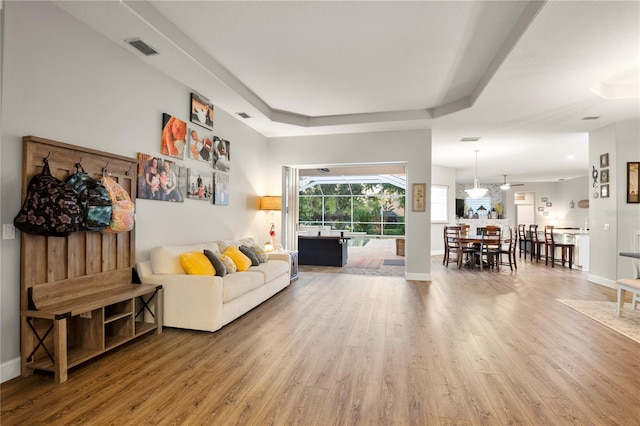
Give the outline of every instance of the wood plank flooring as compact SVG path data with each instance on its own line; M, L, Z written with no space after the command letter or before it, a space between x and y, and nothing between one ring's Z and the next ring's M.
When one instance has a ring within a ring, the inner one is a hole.
M163 335L148 335L70 371L69 380L57 386L46 372L1 384L1 425L69 424L90 425L116 424L297 425L567 425L640 425L640 345L565 306L554 299L615 300L615 291L587 282L585 272L521 261L517 271L473 271L444 268L438 256L432 258L432 282L407 282L402 278L301 271L299 280L273 298L215 333L165 328Z

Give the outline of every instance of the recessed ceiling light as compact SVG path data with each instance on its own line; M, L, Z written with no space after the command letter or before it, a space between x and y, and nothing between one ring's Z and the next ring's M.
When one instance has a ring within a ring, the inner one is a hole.
M582 120L596 120L600 118L599 116L585 116L587 117L583 117Z
M474 142L478 141L481 137L463 137L462 139L461 137L461 142Z

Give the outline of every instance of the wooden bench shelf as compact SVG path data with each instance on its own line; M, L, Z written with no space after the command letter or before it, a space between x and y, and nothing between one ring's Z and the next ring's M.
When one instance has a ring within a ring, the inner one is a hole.
M132 230L116 234L78 231L66 237L46 237L21 233L21 357L22 375L27 376L38 370L54 372L56 383L67 381L69 369L154 330L158 335L162 330L163 286L132 284L132 270L135 265L135 236ZM75 171L75 163L81 161L84 169L96 179L100 179L107 163L112 176L135 200L137 160L36 137L26 135L23 139L23 199L30 179L42 170L44 157L48 158L52 174L62 180Z

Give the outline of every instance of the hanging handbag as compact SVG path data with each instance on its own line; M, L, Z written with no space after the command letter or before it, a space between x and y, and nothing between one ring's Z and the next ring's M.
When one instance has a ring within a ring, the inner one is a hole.
M45 236L65 237L79 229L82 219L82 214L77 194L68 184L52 176L50 170L47 157L45 158L42 172L33 176L27 187L26 196L18 215L14 219L14 226L21 231L26 233Z
M109 226L112 214L112 202L107 193L107 191L101 183L88 175L83 168L80 163L76 163L76 172L65 180L77 193L83 215L82 226L85 230L98 232L102 231Z
M135 215L135 205L131 200L129 193L110 176L104 175L101 182L107 191L108 195L112 202L112 212L110 225L101 232L108 233L116 233L129 231L133 228Z

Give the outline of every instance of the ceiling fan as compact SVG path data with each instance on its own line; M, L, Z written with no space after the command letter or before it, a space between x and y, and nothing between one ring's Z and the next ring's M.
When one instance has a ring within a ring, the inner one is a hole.
M510 187L515 186L522 186L525 184L512 184L507 182L507 176L505 173L504 178L504 182L500 187L500 189L504 190L508 190Z

